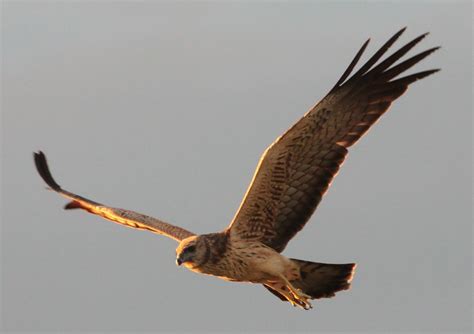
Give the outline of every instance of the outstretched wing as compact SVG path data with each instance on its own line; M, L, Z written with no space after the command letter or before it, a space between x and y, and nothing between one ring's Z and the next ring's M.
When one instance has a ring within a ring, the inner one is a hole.
M108 207L65 190L60 187L53 178L50 172L44 152L34 153L35 165L40 175L50 188L65 197L71 200L65 207L65 209L82 209L117 223L133 228L146 230L172 238L178 242L194 234L182 228L166 223L154 218L132 211L121 209Z
M438 69L420 72L397 79L393 79L439 48L428 49L396 65L395 63L427 35L425 34L418 37L375 66L378 61L403 32L405 27L387 41L356 73L347 79L364 51L369 41L365 42L333 89L302 118L272 144L262 155L251 183L238 211L228 229L232 237L245 239L258 240L281 252L292 237L301 230L314 211L338 171L348 152L347 148L354 144L376 121L389 107L393 101L405 92L409 84L436 72Z

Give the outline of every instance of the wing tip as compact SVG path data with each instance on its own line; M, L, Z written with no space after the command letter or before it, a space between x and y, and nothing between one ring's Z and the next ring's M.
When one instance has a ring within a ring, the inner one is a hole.
M395 36L399 36L405 32L407 28L407 26L405 26L401 28L395 35Z
M368 45L371 40L370 36L363 44L360 48L356 55L354 57L349 65L339 79L334 86L330 91L331 92L340 87L352 72L354 68L357 64Z
M39 174L46 184L52 189L56 191L60 191L62 189L59 185L54 179L51 174L47 161L45 154L40 150L36 151L38 152L33 152L34 160L36 168Z
M393 41L394 42L406 31L407 27L408 26L405 26L403 27L399 30L388 40L392 42L392 43L389 44L393 44Z
M398 39L408 27L405 26L394 34L393 36L389 38L389 40L382 45L368 61L364 64L363 65L349 80L354 80L361 77L369 71L387 51Z
M435 68L437 69L433 69L420 72L419 72L407 77L412 77L415 79L412 81L416 81L424 78L440 71L441 71L441 68Z
M427 37L430 33L431 32L427 32L422 34L421 35L414 39L415 42L416 40L416 44L417 43Z

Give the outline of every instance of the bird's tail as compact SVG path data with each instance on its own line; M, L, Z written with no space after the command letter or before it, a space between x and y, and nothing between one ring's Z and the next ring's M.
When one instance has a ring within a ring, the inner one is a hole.
M334 296L336 292L349 289L355 271L356 265L355 263L343 264L329 264L306 261L294 259L290 259L298 265L300 269L301 279L291 281L292 285L297 288L302 290L306 294L316 299L321 298L329 298Z

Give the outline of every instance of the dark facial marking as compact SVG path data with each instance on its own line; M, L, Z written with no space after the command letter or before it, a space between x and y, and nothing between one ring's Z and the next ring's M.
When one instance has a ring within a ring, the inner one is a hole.
M196 247L195 245L193 245L186 247L183 251L183 253L193 253L195 251Z

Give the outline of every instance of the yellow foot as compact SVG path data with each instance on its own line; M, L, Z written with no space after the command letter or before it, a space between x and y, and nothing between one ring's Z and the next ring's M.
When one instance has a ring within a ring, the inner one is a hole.
M298 289L290 289L291 293L293 297L293 302L297 304L299 306L306 310L312 309L312 305L310 301L309 301L312 297L309 295L305 294L302 290Z
M296 305L301 307L306 310L313 308L309 300L313 298L306 294L300 289L295 288L287 278L282 274L280 277L284 286L278 289L280 293L286 297L288 301L290 301L294 307L296 303ZM281 292L283 289L284 293Z
M312 305L308 298L303 297L299 297L293 296L295 297L294 302L296 302L296 304L306 310L312 309Z

